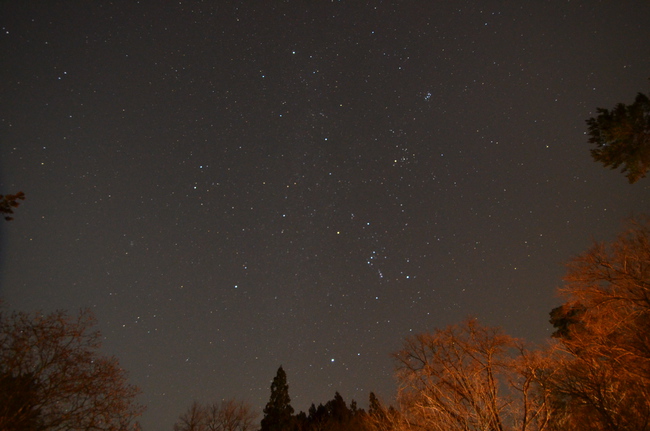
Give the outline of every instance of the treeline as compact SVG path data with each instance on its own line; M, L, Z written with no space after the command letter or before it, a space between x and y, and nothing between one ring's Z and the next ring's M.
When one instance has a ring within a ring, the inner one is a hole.
M232 400L211 404L193 403L174 425L174 431L308 431L315 430L408 431L423 430L469 431L650 430L650 217L630 221L626 228L612 244L598 243L569 262L561 293L565 303L550 312L550 321L556 329L551 340L539 348L505 334L502 329L483 326L474 318L442 329L405 338L402 348L394 356L398 388L393 407L384 405L371 394L367 412L353 401L348 405L338 392L332 400L296 414L291 406L287 376L281 366L271 385L271 395L261 418L246 404ZM137 418L144 408L135 401L139 390L127 382L126 374L115 358L99 355L100 334L92 329L96 320L86 311L75 317L61 311L52 313L0 313L0 430L137 430Z
M333 399L317 406L313 402L307 412L294 413L289 394L289 387L284 369L280 365L271 387L271 397L264 410L264 416L260 423L256 421L257 415L250 406L240 401L229 400L211 404L202 404L195 402L180 416L174 427L174 431L250 431L254 430L269 431L281 430L292 431L370 431L378 429L374 426L385 423L388 415L396 415L394 408L384 409L374 393L369 394L369 410L360 409L353 399L349 406L337 391Z
M629 221L626 230L611 244L598 244L569 262L561 293L566 303L550 312L550 321L556 330L546 346L536 347L505 334L502 329L483 326L475 319L407 338L399 351L394 354L398 387L395 407L382 405L372 393L367 413L352 401L349 407L338 392L331 401L295 415L291 406L286 374L281 366L271 386L271 395L261 422L261 431L337 431L341 430L394 431L434 430L445 431L473 431L650 430L650 218ZM186 421L175 425L175 431L252 430L252 423L238 428L210 427L205 422L193 429Z

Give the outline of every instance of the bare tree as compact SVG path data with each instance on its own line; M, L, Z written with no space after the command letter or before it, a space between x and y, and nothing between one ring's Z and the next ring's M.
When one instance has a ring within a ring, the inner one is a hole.
M174 431L249 431L254 429L256 420L258 416L252 409L251 406L242 401L238 401L231 399L204 405L195 401L179 418L178 422L174 426Z
M205 431L207 428L205 423L206 421L206 410L201 404L196 401L194 401L188 409L180 416L178 421L174 426L174 431Z
M630 222L628 229L610 245L599 243L570 262L561 293L566 297L567 303L552 312L551 322L557 327L558 349L565 354L559 357L553 384L565 411L565 429L578 429L588 423L590 429L606 429L631 430L650 429L650 220L646 218Z
M241 401L231 400L224 400L219 404L215 403L208 407L208 431L248 431L254 429L254 424L257 418L257 414L252 410L251 406Z
M434 430L542 430L547 428L549 413L544 387L538 383L539 358L525 350L521 343L505 334L499 329L480 326L475 320L471 319L460 325L452 325L443 330L417 335L406 340L402 349L395 354L398 366L397 376L399 383L398 399L405 417L411 428Z
M126 373L115 358L102 356L98 353L100 333L90 331L95 322L90 312L84 310L76 317L70 317L63 310L49 314L30 314L18 312L7 315L0 315L0 430L92 430L121 431L137 426L133 421L145 409L134 401L139 389L127 383Z

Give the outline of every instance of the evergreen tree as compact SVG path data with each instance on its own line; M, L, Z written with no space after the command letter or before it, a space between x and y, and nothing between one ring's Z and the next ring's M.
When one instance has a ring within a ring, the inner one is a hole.
M329 414L330 420L341 423L345 423L349 421L352 415L347 406L344 400L340 394L336 391L334 399L329 401L326 405Z
M352 414L355 415L359 412L358 405L357 407L357 402L353 399L352 398L349 409Z
M594 144L598 147L590 151L594 160L601 163L606 167L615 169L622 165L622 172L626 172L629 183L633 183L646 176L647 172L650 168L650 99L645 95L639 92L634 103L630 105L619 103L611 110L597 108L598 116L587 120L589 131L589 143Z
M370 392L369 397L369 413L372 414L376 414L382 411L383 410L381 405L378 399L374 393L375 392Z
M264 417L261 422L261 431L287 431L293 429L293 416L294 410L290 404L289 389L287 382L286 374L281 365L271 385L271 394L270 399L264 410Z

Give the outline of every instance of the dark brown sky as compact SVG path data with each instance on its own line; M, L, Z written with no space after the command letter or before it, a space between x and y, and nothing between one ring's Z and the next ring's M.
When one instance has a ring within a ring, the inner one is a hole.
M632 101L637 91L647 91L650 72L650 3L643 1L345 1L273 1L114 1L1 2L0 7L0 194L23 190L28 196L13 222L2 225L0 294L8 307L28 310L91 307L99 319L107 353L116 355L143 391L149 409L141 421L147 431L169 429L192 400L209 401L233 397L244 398L262 410L278 365L284 365L296 411L331 399L336 391L366 407L369 390L389 401L394 392L391 356L406 335L448 325L474 314L485 324L502 326L513 335L541 343L549 334L548 312L560 302L555 293L566 261L597 239L611 239L625 217L648 210L648 179L630 187L623 175L597 166L589 157L584 121L599 107Z

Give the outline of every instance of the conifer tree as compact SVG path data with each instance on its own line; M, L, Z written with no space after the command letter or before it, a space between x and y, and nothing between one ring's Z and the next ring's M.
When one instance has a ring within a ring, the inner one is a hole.
M622 165L622 172L625 172L629 182L634 183L645 176L650 168L650 97L640 92L632 105L627 105L619 102L612 111L601 108L597 109L598 116L587 120L589 131L589 143L594 144L598 147L591 150L592 158L606 167L615 169Z
M264 417L261 422L261 431L288 431L293 429L293 416L294 410L290 404L289 387L288 387L286 374L281 365L271 385L271 394L270 399L264 410Z

